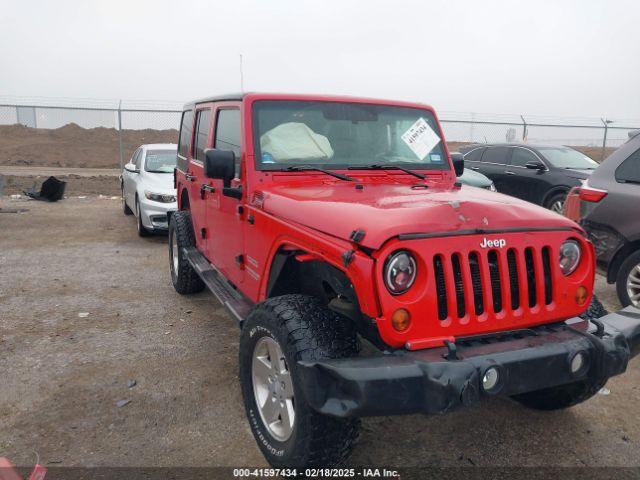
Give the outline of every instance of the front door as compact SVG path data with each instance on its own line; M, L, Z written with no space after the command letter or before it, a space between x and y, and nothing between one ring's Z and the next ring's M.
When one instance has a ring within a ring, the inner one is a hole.
M505 168L512 150L505 146L489 146L482 155L481 161L478 165L481 173L488 177L493 181L498 192L509 194L512 189L510 183L510 178L505 172Z
M510 184L511 192L503 192L510 194L527 201L540 204L544 195L549 187L548 182L549 172L545 170L528 169L525 165L530 162L544 163L535 153L528 149L523 147L514 147L506 173L510 175Z
M215 192L207 194L206 211L206 219L207 227L210 231L207 237L207 250L209 260L234 284L239 285L244 279L243 220L242 208L244 201L225 195L223 191L223 181L219 179L209 180L209 185L215 188ZM216 105L212 113L213 123L213 148L233 151L236 159L235 179L230 183L232 188L242 188L246 191L245 179L241 179L241 127L240 104L236 102L221 102Z

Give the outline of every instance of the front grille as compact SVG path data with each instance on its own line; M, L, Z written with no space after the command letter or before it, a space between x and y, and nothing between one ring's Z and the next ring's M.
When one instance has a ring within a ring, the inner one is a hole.
M474 313L479 316L490 310L497 314L508 308L513 311L526 307L531 309L542 303L549 305L553 300L552 296L551 249L547 246L540 249L528 247L521 251L513 247L505 251L494 249L486 251L465 253L455 252L449 255L437 254L433 257L436 295L438 308L438 318L442 321L453 318L463 318Z

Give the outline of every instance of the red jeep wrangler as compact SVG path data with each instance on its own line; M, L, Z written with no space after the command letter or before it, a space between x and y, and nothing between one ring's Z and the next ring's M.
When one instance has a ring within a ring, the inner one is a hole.
M594 250L580 227L568 219L530 203L482 189L459 185L455 178L464 166L459 156L452 160L433 109L426 105L365 99L300 95L246 94L204 99L184 106L175 176L180 210L170 216L169 239L171 277L177 293L188 294L209 287L242 327L239 354L241 386L250 427L265 457L274 466L299 467L336 464L347 456L358 433L359 417L423 412L432 415L475 403L484 395L505 395L535 409L559 409L582 402L596 393L611 376L622 373L640 345L640 311L631 308L601 317L580 318L593 300Z

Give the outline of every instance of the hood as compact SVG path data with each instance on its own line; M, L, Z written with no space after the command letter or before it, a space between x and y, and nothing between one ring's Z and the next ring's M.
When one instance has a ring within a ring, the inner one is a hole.
M175 194L176 190L173 184L173 175L170 173L151 173L144 171L146 172L140 173L143 175L141 185L145 189L157 193Z
M262 190L262 208L269 213L336 237L347 240L354 230L362 229L366 234L360 243L366 247L377 249L387 240L400 234L417 233L436 233L475 229L494 230L521 228L579 228L575 223L560 215L538 206L512 197L482 189L465 187L459 188L436 186L417 188L411 184L374 184L364 183L364 188L358 191L352 183L326 183L321 184L271 185Z
M490 179L481 173L470 169L465 168L462 175L457 178L463 184L477 187L486 188L490 186L492 182Z

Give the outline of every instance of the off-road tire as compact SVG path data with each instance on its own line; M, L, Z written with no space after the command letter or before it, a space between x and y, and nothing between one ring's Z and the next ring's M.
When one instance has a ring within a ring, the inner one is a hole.
M133 212L129 207L126 202L124 192L124 188L122 185L122 197L123 211L124 215L131 215L134 213Z
M177 293L185 295L200 292L205 288L205 284L188 262L182 251L182 247L195 247L195 239L190 212L186 211L177 211L171 215L168 232L169 260L172 283ZM174 256L173 251L174 237L178 247L177 258L177 273L174 267Z
M544 206L548 209L557 212L555 213L563 214L564 206L564 202L566 201L567 193L566 192L562 193L553 194L549 199L547 199ZM554 205L558 202L562 202L562 209L559 211L554 210Z
M140 237L146 237L150 236L151 233L146 229L142 223L141 218L141 213L138 199L136 198L136 202L135 204L136 212L137 232Z
M608 314L609 313L594 294L587 310L583 313L578 316L584 320L588 320L597 319Z
M314 297L303 295L285 295L267 300L255 306L244 322L240 343L240 379L246 412L252 432L262 452L269 463L276 468L282 467L301 468L320 466L325 467L339 464L347 458L359 433L360 419L343 419L319 414L309 406L300 388L296 362L333 358L342 358L358 355L359 345L355 330L349 320L331 311L319 300ZM263 422L255 399L252 380L252 363L255 346L259 339L266 336L274 338L282 350L292 379L294 393L295 419L291 436L284 442L276 440L269 432Z
M626 285L628 277L632 269L640 263L640 250L628 256L622 264L619 269L616 280L616 289L619 300L623 307L632 305L632 302L627 291L627 285Z
M563 409L574 406L587 400L593 396L603 387L606 382L595 382L587 380L573 383L521 394L511 397L516 401L529 408L539 410L549 411Z

